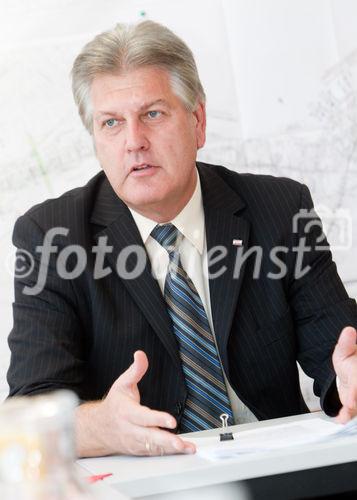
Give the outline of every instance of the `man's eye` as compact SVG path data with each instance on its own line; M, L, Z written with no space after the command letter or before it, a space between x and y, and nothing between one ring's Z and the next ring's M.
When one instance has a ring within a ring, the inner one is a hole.
M161 112L159 111L152 110L154 111L149 111L147 114L147 116L151 119L153 119L159 117L161 114Z
M109 119L105 121L105 126L109 128L112 128L118 124L118 120L117 120L113 118Z

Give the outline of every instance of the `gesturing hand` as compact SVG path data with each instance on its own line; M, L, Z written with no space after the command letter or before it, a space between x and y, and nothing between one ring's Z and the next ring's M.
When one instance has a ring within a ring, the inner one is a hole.
M115 381L106 397L103 401L81 405L87 408L82 409L82 424L77 422L77 434L82 434L82 443L88 435L88 427L94 427L90 422L92 418L97 430L96 442L91 445L87 440L84 447L79 444L79 449L85 450L79 454L88 456L110 454L151 455L157 455L181 453L195 453L195 447L193 443L186 442L176 435L161 428L174 429L176 426L176 421L173 416L164 412L153 410L140 404L140 396L138 388L138 384L148 369L148 360L146 354L142 351L136 351L134 355L134 363ZM87 427L86 432L82 431L86 422ZM79 413L76 418L81 418Z
M345 423L352 418L357 415L357 344L356 346L357 331L352 327L345 327L342 331L332 357L333 365L339 381L338 388L339 397L342 404L342 407L338 415L337 420L341 423Z

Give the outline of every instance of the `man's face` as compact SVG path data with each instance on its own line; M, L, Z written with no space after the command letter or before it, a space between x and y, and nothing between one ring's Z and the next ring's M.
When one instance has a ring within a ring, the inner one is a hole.
M201 103L194 112L189 112L171 88L168 73L164 70L152 67L144 67L119 76L109 75L98 75L92 83L91 94L93 113L93 134L98 159L115 192L127 205L142 214L159 222L168 221L177 215L189 200L193 193L196 182L195 160L198 148L202 147L205 141L205 107Z

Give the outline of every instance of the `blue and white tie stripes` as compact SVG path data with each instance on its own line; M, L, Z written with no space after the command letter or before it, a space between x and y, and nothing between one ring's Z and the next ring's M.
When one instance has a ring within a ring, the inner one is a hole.
M178 229L172 224L163 224L155 227L151 235L168 252L170 261L165 283L164 294L169 315L172 321L173 330L178 342L181 361L186 383L188 394L181 422L180 432L186 432L197 431L221 426L220 416L223 412L229 415L229 423L233 425L233 416L216 347L203 304L193 283L183 268L176 244L179 233Z

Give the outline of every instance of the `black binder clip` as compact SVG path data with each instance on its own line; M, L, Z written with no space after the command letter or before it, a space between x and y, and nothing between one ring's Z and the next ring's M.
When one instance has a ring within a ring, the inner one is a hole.
M222 432L224 433L220 433L220 441L225 441L234 440L233 434L231 432ZM229 416L228 414L222 414L221 413L220 418L222 422L222 430L225 431L227 428L227 423Z

